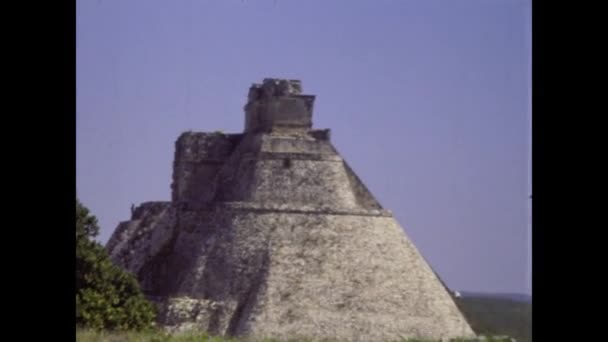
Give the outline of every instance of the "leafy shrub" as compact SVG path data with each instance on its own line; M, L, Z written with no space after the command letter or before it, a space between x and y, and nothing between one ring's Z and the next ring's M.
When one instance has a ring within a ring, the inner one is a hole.
M78 327L100 330L139 330L152 328L156 315L154 305L146 300L141 292L137 281L132 275L113 264L103 246L92 239L98 234L99 230L96 218L77 199L76 204L76 323Z

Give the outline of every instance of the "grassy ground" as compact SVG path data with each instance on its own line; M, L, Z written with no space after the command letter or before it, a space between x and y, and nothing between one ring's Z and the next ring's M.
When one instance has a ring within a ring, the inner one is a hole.
M519 342L531 342L531 304L507 299L482 297L463 297L457 299L456 302L476 333L488 336L505 335L514 337ZM85 330L77 330L77 342L211 342L250 342L250 340L213 337L202 333L175 335L170 335L157 332L144 332L140 333L132 332L113 333L109 332L97 332ZM435 342L430 340L403 339L393 342ZM509 340L500 338L485 339L486 342L501 342ZM284 342L273 339L267 339L254 342ZM288 342L304 342L310 340L302 339L293 339ZM476 341L474 340L453 340L460 342Z
M456 302L477 334L488 336L505 335L514 337L519 342L531 342L531 304L507 299L483 297L463 297L457 299ZM231 338L226 338L209 336L203 333L195 333L171 335L158 332L98 332L87 330L77 330L77 342L214 342L252 342L251 340ZM403 339L389 342L437 342L431 340L413 339ZM484 342L508 342L508 339L498 337L485 339ZM254 342L284 342L274 339L263 339ZM285 342L307 342L311 339L292 339ZM453 342L473 342L478 340L453 340Z
M486 335L507 335L514 338L519 342L532 342L532 304L503 298L479 297L461 297L455 301L467 319L473 329L477 334Z
M202 333L195 333L176 335L170 335L157 332L143 332L139 333L135 332L98 332L87 330L77 330L77 342L196 342L249 342L253 340L216 337L212 337ZM276 339L261 339L254 342L308 342L312 339L293 339L285 341L281 341ZM386 341L389 342L437 342L433 340L413 339L403 339L394 341ZM483 342L507 342L510 340L503 338L488 338ZM475 342L479 340L460 339L456 339L452 342Z
M212 337L202 333L196 333L173 335L157 332L100 332L89 330L83 330L79 329L76 333L76 338L77 342L196 342L237 342L237 339L232 339L217 337Z

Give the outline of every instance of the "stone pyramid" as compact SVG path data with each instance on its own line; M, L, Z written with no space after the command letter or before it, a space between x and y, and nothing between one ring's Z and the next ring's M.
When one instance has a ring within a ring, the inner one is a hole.
M203 330L220 335L276 338L280 340L301 337L350 341L376 341L397 340L402 337L449 338L475 336L447 290L390 213L382 207L332 145L329 130L312 130L314 96L301 94L301 82L293 80L265 79L262 84L254 84L250 89L245 111L245 131L240 134L184 132L176 142L173 169L172 198L171 202L146 202L133 209L131 220L120 223L106 246L114 261L137 276L145 294L160 305L159 322L169 330Z

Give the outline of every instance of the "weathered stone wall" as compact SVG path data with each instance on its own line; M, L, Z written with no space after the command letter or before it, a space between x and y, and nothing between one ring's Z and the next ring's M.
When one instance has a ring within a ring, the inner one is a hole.
M148 258L144 261L130 261L131 270L140 276L144 289L152 296L164 298L187 298L191 301L200 301L197 310L180 312L175 303L164 305L170 327L177 330L190 329L193 325L219 334L267 336L282 338L297 336L333 337L349 341L371 341L402 336L439 338L451 336L471 336L472 332L450 297L394 219L385 214L371 212L367 215L335 214L314 211L295 213L291 209L258 211L244 204L240 206L222 205L192 212L180 211L177 220L181 223L178 229L156 229L167 234L160 241L168 241L158 259ZM212 309L204 303L215 303Z
M214 164L215 168L208 172L207 177L194 178L192 172L184 172L185 167L202 167L195 163L182 161L176 164L175 175L182 175L182 181L175 179L174 184L183 183L184 191L189 190L199 195L186 197L190 206L218 201L223 202L248 201L270 203L288 203L300 205L315 205L320 207L345 208L354 208L360 206L372 209L380 207L344 163L328 139L328 133L316 135L323 139L318 140L309 134L250 134L240 140L237 148L227 144L221 145L225 140L212 140L207 136L192 140L199 144L191 147L182 142L180 146L183 150L196 151L202 141L219 141L218 145L232 148L230 157L223 159L222 163ZM201 155L208 159L207 154L199 152L199 154L186 160L202 160ZM206 170L210 169L207 164L203 164Z
M326 140L330 140L331 136L331 130L329 129L325 129L321 130L310 130L309 133L315 140L321 141Z
M241 324L242 330L257 335L277 336L285 339L298 334L313 336L330 336L351 340L377 341L402 336L440 338L457 335L470 335L471 331L448 294L443 289L412 243L405 237L394 219L386 217L339 215L320 215L314 218L306 215L279 215L267 214L255 218L255 222L247 222L248 226L267 226L269 220L280 220L270 235L268 244L271 251L265 289L252 309L255 321L250 321L246 316Z
M156 257L163 249L176 231L177 223L178 208L170 202L147 202L141 204L133 213L132 220L120 223L106 245L109 255L114 262L133 274L137 275L145 263Z
M247 131L266 131L273 126L282 126L308 128L312 127L311 100L303 96L299 96L291 98L283 98L263 100L256 101L248 105L247 110Z
M351 168L348 163L344 159L343 166L346 172L349 183L354 194L356 199L357 205L364 208L369 209L382 209L382 207L378 201L374 197L365 185Z
M216 202L237 201L243 198L248 198L254 184L255 170L253 167L253 162L245 157L257 154L262 139L260 135L246 134L239 144L233 151L229 158L225 162L222 167L217 173L212 183L209 191L204 193L203 202L206 203ZM201 207L188 203L192 207Z
M314 205L327 208L352 208L357 205L355 197L340 159L318 160L307 160L292 154L279 155L268 156L256 161L256 181L255 191L248 200L265 203L288 203L296 205Z
M249 100L245 107L245 132L268 132L275 126L280 126L306 130L312 128L312 120L313 106L315 97L311 95L301 95L301 85L299 81L291 80L287 80L265 79L262 84L254 84L250 89L249 96Z
M206 192L209 191L210 185L219 169L230 155L240 140L243 135L237 134L228 135L220 133L196 133L188 132L182 134L175 143L175 154L173 170L172 195L173 202L192 202L196 203L201 202Z
M388 211L384 210L330 142L330 130L309 130L313 97L300 95L301 84L291 81L265 80L263 85L252 87L247 108L247 130L245 134L183 133L176 143L171 202L147 202L135 209L129 222L121 222L107 245L112 260L137 276L143 291L160 306L160 324L171 330L204 330L214 334L282 338L302 336L350 341L376 341L406 337L442 338L474 336L473 332L440 281Z

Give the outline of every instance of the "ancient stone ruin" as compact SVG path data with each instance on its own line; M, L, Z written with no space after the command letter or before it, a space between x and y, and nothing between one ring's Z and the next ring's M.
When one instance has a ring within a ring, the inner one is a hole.
M265 79L262 84L254 84L250 89L245 111L245 130L239 134L185 132L177 139L173 167L172 200L168 202L146 202L133 210L131 220L120 223L106 246L114 261L137 276L144 292L160 306L159 323L171 330L204 330L214 334L230 336L270 337L282 340L300 337L354 341L374 341L397 340L402 337L449 338L474 336L473 332L446 289L389 212L382 207L332 145L329 130L312 129L313 95L303 95L300 81Z

